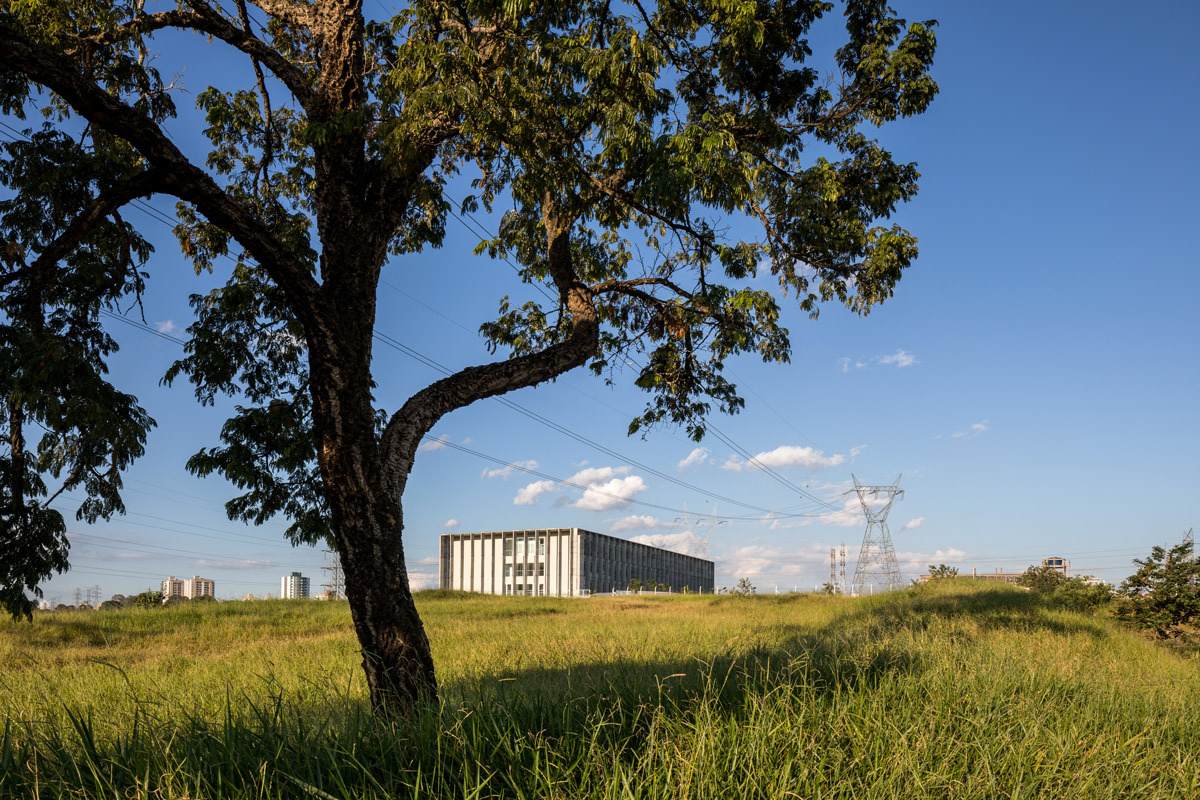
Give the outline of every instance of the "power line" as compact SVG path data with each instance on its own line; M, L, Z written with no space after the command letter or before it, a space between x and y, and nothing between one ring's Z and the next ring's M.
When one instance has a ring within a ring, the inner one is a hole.
M627 457L542 416L504 397L496 396L496 401L568 437L683 488L748 509L779 517L822 516L817 514L786 514L714 493ZM835 513L841 513L842 509L805 491L760 461L710 423L709 428L725 443L780 483L808 500L826 508ZM377 340L444 374L454 374L450 369L431 358L387 335L377 331L373 334ZM183 346L185 341L145 324L102 308L101 313L137 329ZM470 214L474 228L452 211L451 215L476 234L488 238L488 233ZM147 206L146 211L160 221L173 227L174 223L163 217L152 207ZM503 260L519 274L521 270L504 255ZM674 511L679 510L638 501L633 502ZM21 134L10 126L0 122L8 130ZM747 517L726 517L726 519L751 519ZM512 463L497 460L486 457L499 463ZM447 198L454 202L454 198L447 194ZM541 284L533 284L541 290Z

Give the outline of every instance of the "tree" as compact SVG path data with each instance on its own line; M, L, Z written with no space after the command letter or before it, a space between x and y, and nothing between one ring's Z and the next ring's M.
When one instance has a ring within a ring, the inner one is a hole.
M827 581L820 587L820 593L828 595L840 594L840 591L837 585L831 582Z
M943 563L936 566L931 564L929 565L930 575L930 580L937 580L956 577L959 572L957 568L951 567Z
M400 713L437 692L433 661L409 588L402 539L404 490L420 441L444 415L480 400L544 382L582 365L608 377L638 356L635 381L650 397L630 433L674 423L699 441L709 411L737 412L744 403L721 370L739 352L786 363L791 348L774 293L746 283L763 269L812 316L833 301L863 315L888 297L917 252L915 236L897 225L877 225L918 190L916 165L898 162L868 134L873 126L923 112L938 90L929 73L935 47L932 22L909 25L878 0L847 0L843 46L819 60L809 48L807 31L834 6L817 0L641 3L419 0L386 21L368 21L358 0L274 0L188 1L177 8L147 13L139 0L27 2L0 11L0 104L11 115L48 111L48 123L7 147L2 178L16 197L0 206L5 244L4 319L32 321L6 332L9 458L4 463L4 550L17 553L0 575L6 606L19 615L39 582L68 564L61 516L48 508L46 475L87 493L86 516L121 513L119 473L139 454L152 419L104 379L104 359L116 346L100 326L101 312L138 297L148 273L149 247L119 211L134 199L161 194L178 200L178 242L199 271L226 255L236 263L225 285L191 299L196 314L184 355L165 378L189 380L203 404L227 393L242 402L215 445L187 462L196 474L223 473L243 491L226 505L231 517L256 523L283 514L293 543L328 542L339 554L373 705L378 713ZM505 358L460 370L422 389L389 414L375 402L371 369L377 288L384 261L440 244L451 202L444 185L468 169L473 189L459 209L510 208L479 252L517 260L521 281L545 286L552 301L501 301L498 315L479 330ZM148 56L156 32L190 31L245 60L245 82L236 91L198 91L212 149L206 161L190 160L167 135L176 114L170 90ZM24 418L35 419L51 443L32 452L22 437ZM68 396L97 402L54 403L63 388Z
M131 597L129 600L130 605L136 608L150 608L162 605L163 596L162 592L149 587L147 590Z
M1117 616L1139 627L1151 630L1159 639L1176 639L1186 635L1183 627L1200 621L1200 564L1195 557L1193 544L1187 540L1168 549L1156 545L1147 558L1133 560L1139 569L1123 582L1117 591L1120 601L1116 608Z
M637 593L641 591L643 583L640 579L634 578L629 581L627 586L627 590L634 593Z
M1018 580L1019 585L1041 592L1052 592L1064 582L1066 581L1066 577L1061 570L1054 567L1042 565L1044 566L1031 566L1022 574Z
M748 577L741 577L736 586L732 591L733 594L744 596L752 595L756 593L756 587L754 587Z

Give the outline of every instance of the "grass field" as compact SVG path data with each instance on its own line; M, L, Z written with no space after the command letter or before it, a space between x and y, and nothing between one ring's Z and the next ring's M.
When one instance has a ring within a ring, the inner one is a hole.
M0 797L215 798L501 797L528 798L1183 798L1200 798L1200 660L1158 646L1109 621L1051 607L1036 595L1015 589L946 582L918 592L854 599L807 595L566 600L426 594L418 600L433 644L443 690L443 705L409 722L384 727L371 721L345 604L267 601L136 611L44 614L31 624L0 621Z

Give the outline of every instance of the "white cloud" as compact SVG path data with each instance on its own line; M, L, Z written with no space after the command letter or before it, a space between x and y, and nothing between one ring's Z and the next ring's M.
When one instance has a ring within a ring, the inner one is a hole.
M709 450L703 447L699 447L692 450L688 456L678 462L677 469L683 470L690 466L705 463L709 457Z
M911 520L901 528L901 532L903 532L917 529L924 523L925 519L924 517L918 517Z
M862 369L868 366L867 362L858 361L845 357L840 360L840 372L847 373L853 369L855 370Z
M855 458L860 454L867 449L868 445L859 445L861 446L851 447L850 454L851 458Z
M433 439L429 439L417 447L417 452L431 452L445 448L447 442L451 438L447 435L443 435Z
M601 511L625 506L634 495L646 490L645 483L640 476L633 475L623 478L614 478L606 483L589 485L582 498L572 504L575 508L586 510Z
M951 434L951 438L973 438L988 430L990 420L983 420L973 424L967 430L956 432Z
M911 352L899 348L895 353L889 355L877 356L866 361L844 357L839 360L839 368L842 373L848 373L853 370L861 370L874 364L879 365L895 365L898 369L920 363Z
M882 356L877 359L878 363L883 365L894 364L899 368L904 368L920 362L909 352L899 348L894 354L886 356Z
M446 521L442 526L443 528L450 529L458 527L460 523L457 519L451 518Z
M630 537L630 541L684 554L690 554L699 538L691 531L684 531L675 533L651 534L646 534Z
M567 483L590 487L598 483L612 479L615 475L627 475L631 469L628 465L621 467L608 467L586 468L565 479Z
M542 480L527 485L519 490L516 496L513 500L513 505L530 505L535 504L539 496L554 489L555 483L549 480Z
M825 456L823 452L810 447L791 446L785 445L770 451L761 452L754 456L754 461L746 461L735 455L730 457L721 468L736 471L743 471L751 469L760 469L760 465L768 467L778 467L799 466L811 469L818 469L839 465L845 462L845 456L840 454Z
M160 559L170 557L165 555L136 552L119 552L117 553L112 553L90 554L82 555L81 558L99 560L139 560Z
M415 591L419 591L427 589L434 589L438 587L438 582L436 573L409 572L408 575L410 590Z
M500 477L506 479L513 474L514 470L531 470L535 469L539 466L539 462L532 459L513 462L501 468L484 469L480 476L487 479Z
M154 323L154 327L159 333L168 334L175 332L178 328L172 320L166 320L164 321L159 321Z
M611 532L616 532L630 530L646 530L669 529L679 527L679 523L671 522L665 522L649 515L630 515L616 520L610 529Z

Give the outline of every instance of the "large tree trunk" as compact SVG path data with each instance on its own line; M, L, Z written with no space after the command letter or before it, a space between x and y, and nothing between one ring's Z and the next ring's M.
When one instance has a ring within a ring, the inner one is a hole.
M330 506L336 548L344 568L346 592L360 646L373 709L381 717L405 716L414 706L436 698L437 684L428 640L414 604L406 570L402 537L403 521L400 491L383 479L370 388L371 317L368 308L366 312L343 316L327 329L333 334L310 342L310 376L314 401L313 428L326 496Z

